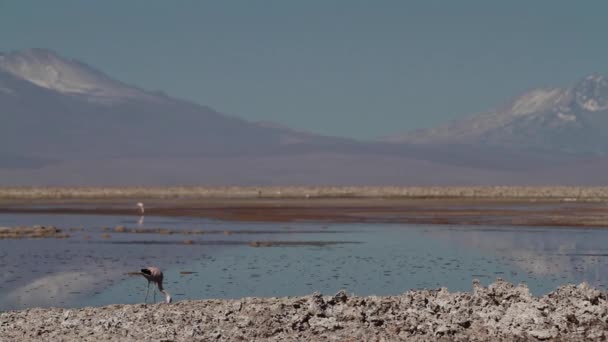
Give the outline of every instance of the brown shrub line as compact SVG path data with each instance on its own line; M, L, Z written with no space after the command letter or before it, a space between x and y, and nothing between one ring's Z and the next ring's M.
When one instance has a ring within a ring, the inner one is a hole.
M253 187L202 187L192 186L190 187L6 187L0 188L0 199L88 199L155 198L161 199L176 198L325 198L378 197L428 198L496 198L557 199L574 202L580 200L603 200L608 199L608 187L546 186L531 187L527 186L491 186L455 187L409 187L387 186L378 187L372 186L334 186L317 187L313 186Z

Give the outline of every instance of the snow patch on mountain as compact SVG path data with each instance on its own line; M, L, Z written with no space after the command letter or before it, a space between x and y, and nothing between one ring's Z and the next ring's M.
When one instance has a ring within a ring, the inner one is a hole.
M582 81L574 87L575 97L576 102L584 109L591 112L595 112L608 110L608 81L604 76L596 74L588 76Z
M80 62L61 57L49 50L41 49L30 49L0 55L0 70L11 74L16 77L30 82L38 86L66 94L84 95L92 99L107 101L148 96L138 89L113 80L104 74Z
M511 108L511 113L516 116L524 115L550 109L559 103L567 95L563 89L557 88L553 89L535 89L519 97L513 104Z
M582 104L582 107L587 110L592 112L599 111L603 110L608 109L608 106L603 106L599 105L597 101L594 99L590 99Z
M576 121L576 116L572 115L565 114L560 112L558 112L557 115L558 118L564 121Z
M518 97L506 105L485 113L456 120L434 128L420 130L388 138L388 141L399 143L428 144L479 144L513 148L549 150L572 153L608 154L608 80L602 75L593 74L584 78L573 86L566 88L542 88L534 89Z

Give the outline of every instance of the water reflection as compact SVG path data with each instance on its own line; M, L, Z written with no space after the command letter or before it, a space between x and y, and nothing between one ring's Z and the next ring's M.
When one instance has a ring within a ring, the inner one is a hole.
M85 228L72 231L69 239L15 240L0 240L0 310L40 306L81 306L142 302L147 284L144 280L126 274L149 265L158 265L164 269L166 287L176 300L207 298L233 298L247 296L288 296L309 294L315 291L334 293L343 288L360 295L377 294L398 294L410 289L446 286L451 290L470 291L472 278L477 278L486 283L500 277L516 283L525 281L535 294L545 293L564 283L587 281L598 287L606 283L605 261L607 253L608 231L596 229L461 227L372 224L313 224L241 223L214 221L195 218L166 218L148 217L145 223L136 216L20 215L0 214L0 226L32 225L37 224ZM155 233L157 228L185 231L199 229L208 233L194 236ZM126 226L124 230L115 231L113 226ZM134 233L135 228L142 228L144 233Z
M556 283L565 280L573 282L580 282L585 281L597 287L604 287L607 279L602 276L602 269L608 260L608 231L596 228L588 229L577 228L519 227L484 228L474 227L451 227L443 230L433 230L429 232L432 236L451 244L458 244L487 253L493 253L515 266L532 278L538 277Z
M9 307L53 306L57 303L64 303L71 300L75 297L82 297L98 288L97 276L81 272L67 272L61 272L49 275L45 275L30 282L9 292L6 297L6 302Z

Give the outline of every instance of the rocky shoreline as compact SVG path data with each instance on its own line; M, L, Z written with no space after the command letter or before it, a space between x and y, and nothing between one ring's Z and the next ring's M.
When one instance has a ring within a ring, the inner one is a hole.
M586 284L565 285L542 297L533 297L525 285L515 285L499 280L485 288L474 280L472 293L450 293L446 289L410 291L398 296L376 296L360 297L341 292L333 296L312 295L301 297L187 301L171 304L139 305L116 305L77 309L32 309L0 313L0 341L32 340L59 341L125 341L130 340L179 341L203 340L208 341L390 341L398 340L417 341L529 341L545 340L578 341L587 340L600 341L608 338L608 308L607 293L590 287Z

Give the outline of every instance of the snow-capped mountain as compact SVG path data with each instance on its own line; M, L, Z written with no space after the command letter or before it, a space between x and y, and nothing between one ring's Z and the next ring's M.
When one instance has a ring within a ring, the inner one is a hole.
M445 125L390 138L392 142L404 142L418 144L483 144L487 146L498 146L511 148L541 150L572 154L608 154L608 78L594 73L586 77L570 88L541 88L532 90L520 96L507 105L486 113L451 122Z
M500 109L432 130L410 134L395 140L401 143L366 142L314 134L267 122L253 122L223 114L208 107L123 83L84 63L63 57L50 50L32 49L0 54L0 185L166 185L193 184L222 185L308 184L337 185L419 185L566 184L607 184L608 176L604 171L608 158L589 158L589 154L600 155L608 151L608 88L605 77L593 74L570 88L537 89L527 93ZM581 169L577 153L582 151L587 159ZM546 153L547 150L570 153Z
M8 73L16 77L30 82L40 87L66 94L79 95L85 96L92 100L104 102L111 102L129 98L151 98L145 92L112 79L103 73L85 64L78 61L64 58L49 50L36 48L22 51L17 51L4 54L0 53L0 71ZM10 92L10 88L0 85L0 91Z
M163 94L151 92L114 80L100 71L81 62L65 58L52 51L43 48L0 54L0 149L0 155L20 156L46 160L64 160L145 156L164 157L186 156L190 157L284 153L291 149L306 150L337 143L350 144L348 140L314 135L310 133L256 123L220 113L208 107L169 97Z

